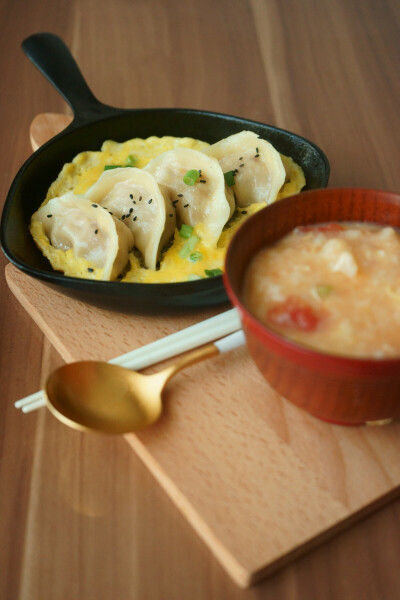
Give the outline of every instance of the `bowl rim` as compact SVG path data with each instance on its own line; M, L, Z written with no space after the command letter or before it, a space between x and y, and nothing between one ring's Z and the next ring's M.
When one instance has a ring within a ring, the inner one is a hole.
M400 375L399 367L400 363L400 356L389 358L357 357L330 353L314 349L308 346L302 345L275 331L263 323L248 310L230 280L230 273L233 261L232 256L240 236L246 235L246 229L250 230L258 216L267 214L271 205L262 209L250 217L234 235L229 245L225 260L225 267L223 277L224 285L231 302L238 310L244 331L249 331L259 339L268 349L278 353L284 358L290 360L298 365L305 366L316 371L350 377L359 376L368 379L374 379L387 376ZM285 204L285 200L294 202L298 199L303 199L305 195L319 196L328 193L336 193L341 194L351 191L357 191L396 198L400 202L400 193L369 188L353 187L339 187L335 188L320 188L303 192L278 201ZM332 221L350 221L341 219L332 219Z

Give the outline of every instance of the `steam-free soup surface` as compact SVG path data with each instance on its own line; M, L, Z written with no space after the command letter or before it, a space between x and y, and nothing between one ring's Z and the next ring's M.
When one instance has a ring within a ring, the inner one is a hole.
M400 232L390 227L361 223L329 223L315 226L299 227L274 245L263 249L252 259L247 271L244 284L244 302L249 309L260 321L281 334L303 345L334 354L366 358L387 358L400 356Z

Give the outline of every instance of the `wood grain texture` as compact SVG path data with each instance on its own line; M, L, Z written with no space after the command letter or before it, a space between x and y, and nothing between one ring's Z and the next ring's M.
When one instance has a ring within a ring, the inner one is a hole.
M393 0L303 0L230 0L210 1L115 0L111 3L90 0L44 3L3 0L0 62L2 67L1 96L2 202L17 170L30 153L29 127L33 118L41 112L69 112L60 96L25 58L20 49L22 39L35 31L51 31L65 38L97 98L121 107L184 106L225 112L264 121L305 135L323 147L331 162L331 185L356 185L399 190L398 149L395 133L399 128L399 4ZM140 600L187 598L203 600L273 598L277 600L349 599L391 600L400 596L399 544L400 506L398 499L248 590L239 590L123 439L81 434L64 427L44 411L24 417L13 408L13 401L40 387L41 379L61 360L44 340L41 331L13 296L1 274L0 285L1 392L0 429L0 597L6 599L55 600L73 597L107 599L113 597ZM334 498L330 478L338 479L335 501L344 506L360 495L364 484L369 498L375 493L376 480L391 489L398 474L382 464L383 449L387 447L387 430L371 430L368 440L354 430L351 441L324 435L318 427L310 438L303 437L296 412L277 409L267 414L271 427L279 424L282 438L299 457L315 454L309 468ZM372 459L373 475L367 482L361 466L367 452ZM339 456L352 448L352 469L343 469ZM399 456L394 444L390 462L393 467ZM336 463L335 472L327 471L326 462ZM6 262L1 256L1 273Z
M31 124L29 134L30 132L30 140L32 148L34 151L53 137L65 129L72 121L72 117L68 115L53 113L41 113L34 118Z
M232 353L192 367L168 386L165 395L165 408L161 420L143 432L126 435L127 440L238 585L246 587L308 548L376 505L400 493L400 464L396 457L400 451L400 423L380 428L343 428L319 422L288 403L269 388L250 359L245 347ZM106 360L196 322L198 315L187 318L141 317L109 312L69 298L28 277L9 265L6 269L7 282L17 298L66 361L85 359Z

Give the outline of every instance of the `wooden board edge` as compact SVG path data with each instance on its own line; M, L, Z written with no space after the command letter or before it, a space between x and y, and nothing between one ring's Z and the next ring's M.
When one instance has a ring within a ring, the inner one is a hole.
M126 434L125 439L149 470L176 507L177 507L222 566L240 588L245 588L249 587L252 575L252 571L240 564L237 560L220 541L192 505L175 484L159 466L147 449L135 434Z
M380 509L389 504L400 497L400 484L377 499L372 501L360 509L356 510L347 517L339 521L330 527L281 557L259 569L255 570L249 574L247 588L255 585L274 573L287 566L295 560L303 556L339 535Z
M35 308L33 304L31 304L27 298L20 290L18 286L14 281L13 276L14 272L19 271L12 264L8 264L5 269L5 279L10 290L18 301L27 312L60 355L67 362L73 362L73 357L64 345L60 343L57 336L48 328L45 320Z
M400 485L390 490L384 495L351 513L348 517L340 520L320 533L314 536L289 552L279 556L267 564L252 568L242 564L230 553L204 521L189 501L180 491L174 483L159 466L137 436L133 434L126 434L125 439L152 474L176 507L177 507L209 549L218 562L238 586L243 589L247 589L259 583L267 577L326 542L377 510L400 496Z

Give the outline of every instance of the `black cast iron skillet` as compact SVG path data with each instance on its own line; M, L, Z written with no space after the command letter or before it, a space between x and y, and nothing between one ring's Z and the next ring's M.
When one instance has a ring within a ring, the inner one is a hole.
M228 302L221 276L188 282L164 284L145 284L96 281L69 277L55 271L34 244L28 229L31 215L37 210L45 197L48 189L64 165L80 152L87 150L99 150L104 140L110 139L121 142L131 138L168 135L180 137L188 136L212 143L245 129L253 131L273 144L278 151L293 158L304 170L308 189L326 187L329 175L329 164L325 155L316 145L297 135L265 124L232 116L199 110L183 109L118 109L99 102L88 87L74 59L61 39L50 33L39 33L26 38L22 44L23 51L67 101L74 112L74 119L70 126L41 147L25 162L13 181L3 210L0 233L2 249L9 260L19 269L64 293L93 304L118 310L141 312L164 312L170 309L194 308Z

